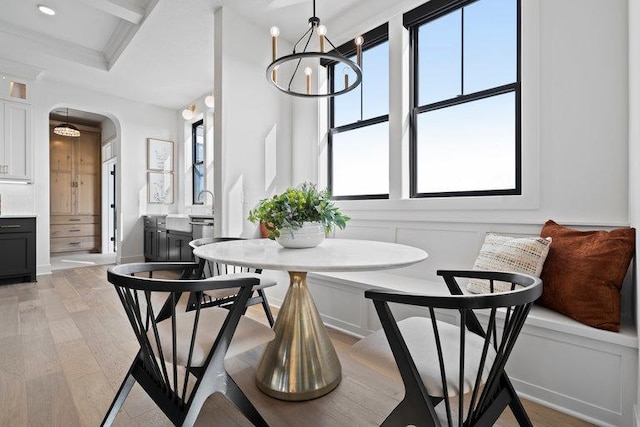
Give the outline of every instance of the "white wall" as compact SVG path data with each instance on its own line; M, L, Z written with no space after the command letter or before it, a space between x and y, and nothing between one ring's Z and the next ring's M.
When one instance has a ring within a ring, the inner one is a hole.
M143 259L143 249L142 214L174 211L174 205L148 205L146 187L146 138L150 137L168 140L176 140L176 115L175 111L140 103L95 92L87 91L73 86L42 80L36 82L33 89L34 181L33 185L11 187L11 192L7 191L8 202L6 214L17 213L34 213L38 215L37 226L37 270L39 274L50 272L49 251L49 114L52 109L61 106L101 114L113 120L120 140L118 185L119 231L118 258L125 262ZM0 192L4 194L9 185L3 185Z
M290 185L291 163L291 102L288 96L282 94L266 81L265 70L270 61L270 39L265 31L248 22L231 10L223 7L215 12L215 62L214 163L214 176L216 223L216 236L258 236L257 226L247 222L248 211L261 199Z

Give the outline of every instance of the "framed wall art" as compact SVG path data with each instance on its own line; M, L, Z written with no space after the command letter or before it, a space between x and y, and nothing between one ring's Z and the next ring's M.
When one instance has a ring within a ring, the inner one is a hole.
M147 139L148 145L147 149L148 153L147 162L148 166L148 170L154 171L173 172L173 157L174 159L173 145L173 141L167 141L150 138Z
M158 172L150 171L149 170L147 179L148 185L148 197L149 203L166 204L171 204L174 202L173 179L173 173Z

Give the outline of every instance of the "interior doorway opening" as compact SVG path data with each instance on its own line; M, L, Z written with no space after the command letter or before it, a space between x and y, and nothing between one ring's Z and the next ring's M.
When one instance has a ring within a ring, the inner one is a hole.
M99 114L63 107L53 109L50 113L50 255L52 270L89 265L114 263L116 258L117 244L116 168L117 164L116 147L118 140L116 126L110 118ZM58 131L61 126L79 131Z

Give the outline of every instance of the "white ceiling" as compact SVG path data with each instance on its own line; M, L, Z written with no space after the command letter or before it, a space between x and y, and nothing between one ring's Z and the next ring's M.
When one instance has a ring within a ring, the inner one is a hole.
M0 0L0 71L25 70L40 78L69 83L93 90L178 110L211 90L213 85L213 14L215 9L223 5L232 9L250 21L264 28L266 38L271 25L278 25L283 38L294 42L305 30L308 18L312 15L312 0ZM316 15L326 22L363 0L317 0ZM37 4L44 4L56 10L56 16L46 16L37 10Z

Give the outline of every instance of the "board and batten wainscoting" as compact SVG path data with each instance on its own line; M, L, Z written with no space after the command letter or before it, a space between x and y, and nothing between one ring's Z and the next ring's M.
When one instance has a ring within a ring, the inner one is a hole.
M540 306L533 307L506 368L517 391L526 398L598 425L609 426L630 426L633 422L633 408L637 397L638 349L638 335L633 313L636 290L632 278L634 273L629 271L622 289L622 314L621 329L619 333L592 328L563 315ZM521 236L539 236L543 223L494 223L358 220L352 220L346 229L335 231L335 237L387 241L415 246L426 250L430 256L424 262L397 270L344 273L310 273L307 280L322 319L327 325L355 336L362 337L381 327L372 304L364 298L364 291L373 288L387 288L412 292L446 292L446 286L436 275L436 269L471 269L487 233ZM283 275L278 285L269 292L270 302L278 307L286 291L287 277ZM584 230L611 229L625 226L614 224L566 224L567 226ZM394 312L398 318L429 314L416 308L411 309L395 307ZM450 322L457 322L457 316L451 313ZM282 275L270 270L269 274Z

